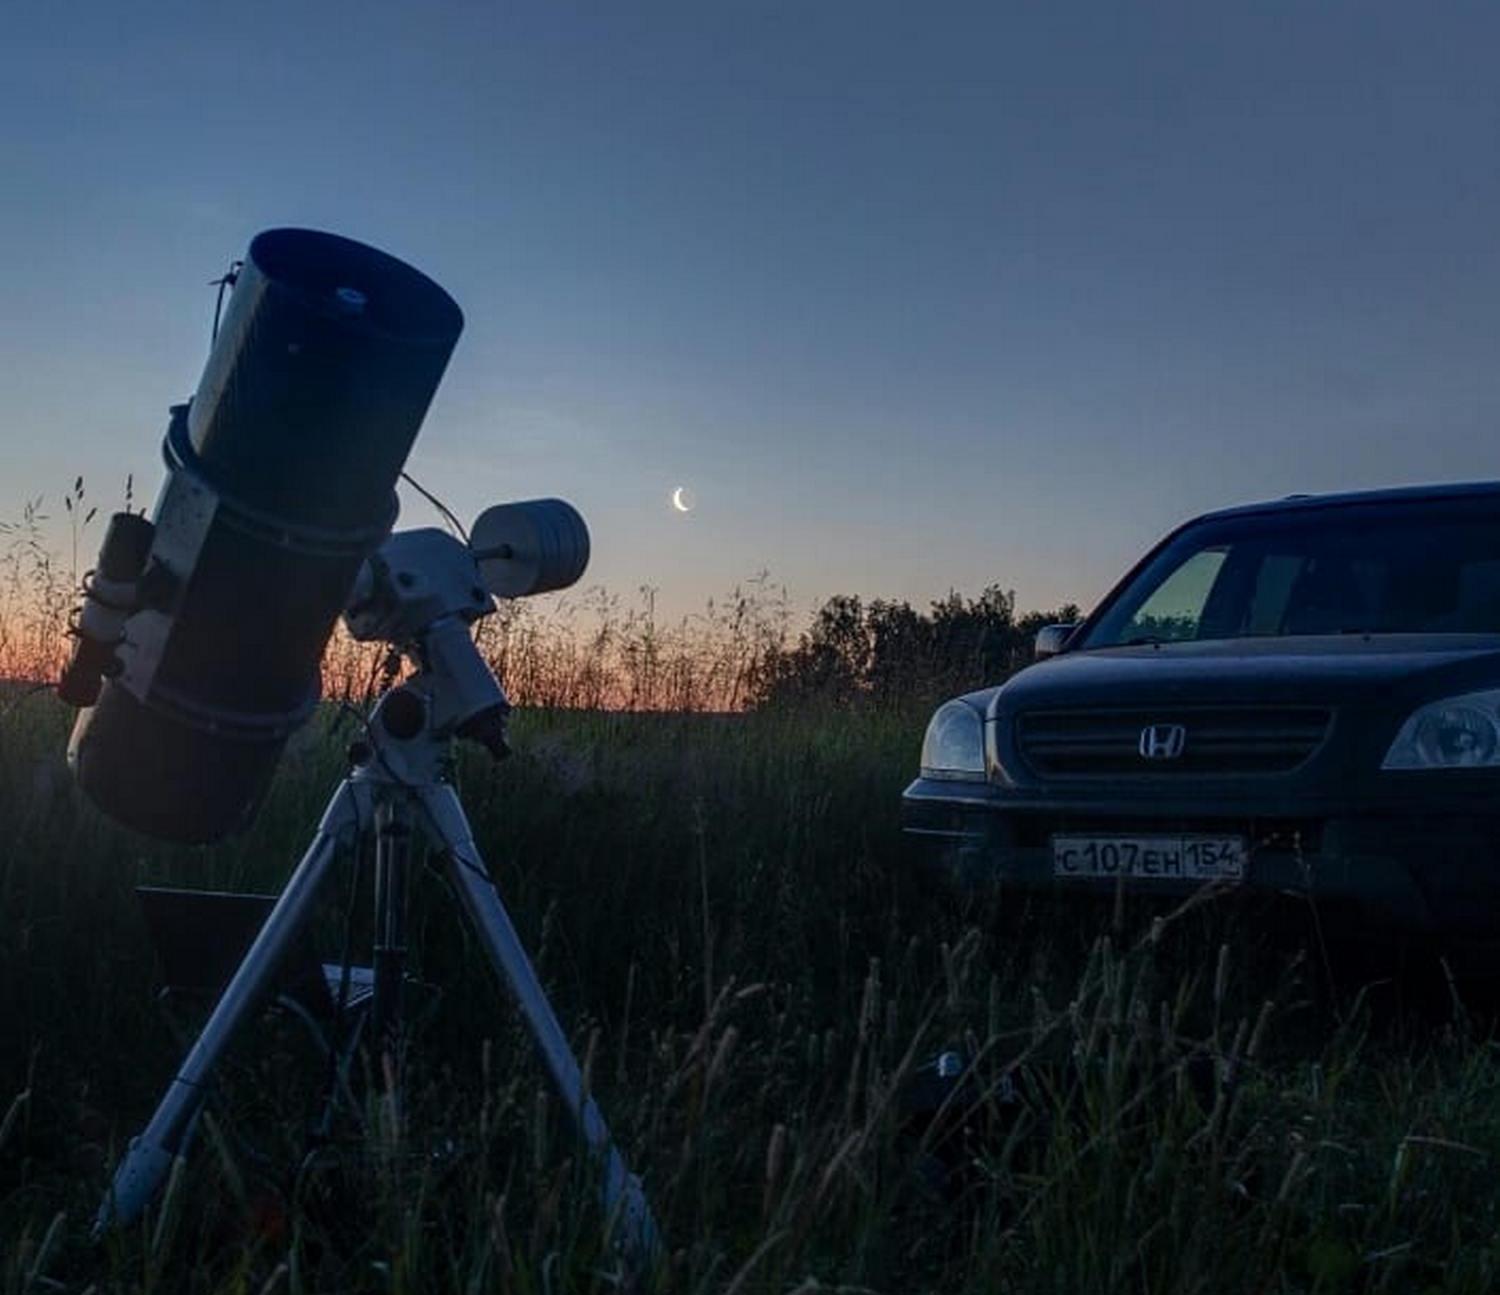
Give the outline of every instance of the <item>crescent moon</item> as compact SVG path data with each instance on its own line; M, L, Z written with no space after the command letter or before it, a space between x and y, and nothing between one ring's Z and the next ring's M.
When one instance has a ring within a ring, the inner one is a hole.
M689 513L692 509L692 503L684 501L685 487L677 487L672 491L671 500L672 506L680 513Z

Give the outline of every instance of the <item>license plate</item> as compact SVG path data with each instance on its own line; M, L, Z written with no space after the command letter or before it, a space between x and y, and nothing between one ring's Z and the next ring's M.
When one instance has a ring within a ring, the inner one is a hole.
M1221 880L1242 881L1245 875L1247 849L1245 837L1162 834L1145 836L1092 836L1062 835L1052 836L1053 871L1056 878L1071 879L1111 878L1152 879L1197 882Z

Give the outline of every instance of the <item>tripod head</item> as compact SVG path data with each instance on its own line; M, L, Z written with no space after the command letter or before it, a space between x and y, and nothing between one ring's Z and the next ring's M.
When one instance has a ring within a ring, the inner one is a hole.
M512 598L565 587L577 581L588 561L588 533L580 515L562 500L550 499L497 505L477 519L470 544L434 527L396 532L361 567L343 617L347 628L357 641L384 641L413 661L417 672L382 699L376 714L383 733L403 743L423 734L441 744L455 737L476 741L498 759L507 754L506 721L511 708L500 684L474 644L471 625L495 610L495 596Z
M414 662L416 674L383 697L377 709L377 723L395 740L406 742L424 733L441 743L460 736L480 742L497 760L507 754L506 721L510 708L501 686L474 644L470 626L495 610L493 598L484 584L471 548L442 530L426 528L395 533L361 569L343 619L351 635L359 641L384 641Z

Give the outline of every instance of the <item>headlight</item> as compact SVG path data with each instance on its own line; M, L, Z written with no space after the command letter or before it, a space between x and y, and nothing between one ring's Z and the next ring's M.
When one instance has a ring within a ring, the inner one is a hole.
M985 776L983 717L980 711L962 701L949 701L937 709L927 727L921 754L921 773L925 778L983 780Z
M1490 690L1449 698L1421 707L1406 720L1389 749L1382 764L1382 769L1393 770L1493 767L1500 766L1500 690Z

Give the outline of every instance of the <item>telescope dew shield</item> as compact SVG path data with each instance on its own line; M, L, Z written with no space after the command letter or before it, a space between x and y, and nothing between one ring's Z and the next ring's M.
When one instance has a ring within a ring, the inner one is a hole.
M151 835L187 842L211 842L248 823L258 808L286 741L318 701L320 659L362 564L388 534L396 512L395 484L461 331L462 311L441 287L402 261L349 239L313 231L281 228L253 239L195 394L189 405L174 408L163 448L170 471L152 514L153 540L115 656L119 669L75 724L68 759L83 790L112 817Z

